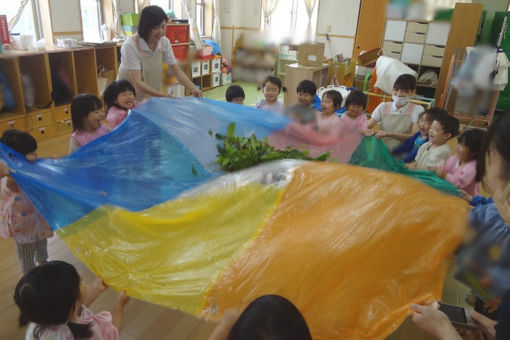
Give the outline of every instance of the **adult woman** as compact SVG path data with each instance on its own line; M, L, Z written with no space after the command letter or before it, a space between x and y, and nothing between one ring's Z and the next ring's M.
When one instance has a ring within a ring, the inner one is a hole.
M162 67L163 62L167 64L170 70L185 87L191 92L193 96L202 97L202 93L195 86L178 66L169 40L165 36L166 26L168 18L163 10L157 6L148 6L142 10L138 27L138 33L129 38L122 46L121 51L121 64L119 68L119 79L125 79L130 81L135 87L138 101L151 96L163 97L167 95L161 91Z
M507 112L493 122L489 130L489 141L488 145L489 161L489 165L486 178L488 187L493 196L499 213L506 224L510 224L510 132L510 112ZM418 327L423 329L432 334L441 340L460 340L461 338L447 318L445 314L433 308L424 306L413 305L412 307L416 313L413 316L413 321ZM473 318L479 323L481 329L488 339L494 339L499 340L510 339L510 291L506 291L499 306L498 321L492 320L476 312L472 313ZM502 254L509 254L505 252Z

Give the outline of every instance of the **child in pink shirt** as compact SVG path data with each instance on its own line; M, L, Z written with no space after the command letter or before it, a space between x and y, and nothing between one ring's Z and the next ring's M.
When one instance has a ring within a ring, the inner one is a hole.
M107 114L106 119L109 129L111 130L115 129L118 125L126 119L129 110L138 106L138 104L135 99L136 93L135 89L129 81L125 80L118 80L109 85L104 92L104 100L107 107Z
M74 97L71 103L71 111L73 127L73 132L69 141L69 153L73 152L80 147L108 133L109 131L107 127L101 121L101 117L103 110L101 100L96 96L89 94L81 94Z
M123 310L129 299L124 292L119 293L114 306L111 312L105 311L93 314L88 308L101 293L105 291L108 287L101 279L97 278L92 286L88 288L82 281L77 271L72 265L62 261L52 261L35 268L23 276L17 284L14 293L14 300L20 311L19 323L20 327L27 326L25 340L48 340L52 339L65 340L78 339L101 340L118 340L123 320Z
M333 90L329 90L324 93L322 97L321 106L322 111L317 111L316 116L316 121L317 129L320 133L325 135L338 137L340 133L340 118L336 115L335 111L339 109L342 102L342 98L341 94L337 91Z
M340 118L340 129L339 131L340 135L357 134L363 134L366 129L368 124L368 120L366 116L363 112L365 110L367 103L367 95L360 91L351 91L348 96L345 103L346 111Z
M450 182L470 195L475 196L479 194L479 187L485 171L485 162L483 149L483 145L487 134L484 130L478 129L470 129L463 132L458 138L457 150L456 155L451 156L444 164L436 167L436 174L440 177Z

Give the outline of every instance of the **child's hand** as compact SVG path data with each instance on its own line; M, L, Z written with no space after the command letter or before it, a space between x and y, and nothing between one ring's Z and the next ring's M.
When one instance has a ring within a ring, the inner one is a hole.
M373 136L375 133L376 132L372 129L368 129L364 130L364 135L368 137Z
M4 164L6 163L0 162L0 178L2 178L8 176L9 176L9 168Z
M97 291L98 293L102 293L108 289L108 285L100 278L99 277L95 279L92 285L92 289L98 290Z
M466 191L460 189L461 198L465 200L469 203L473 200L473 196L469 195Z
M224 315L224 317L222 320L213 331L208 339L209 340L226 340L230 331L237 320L240 316L241 312L237 310L227 310Z
M409 170L414 170L418 167L417 166L416 162L412 162L414 163L407 163L405 164L406 168L411 169Z
M124 308L127 303L129 302L130 298L130 297L126 295L125 291L121 291L118 296L116 300L116 305L121 308Z
M441 168L437 167L435 170L436 175L441 178L444 179L446 176L446 172Z
M391 133L383 130L378 130L375 134L376 138L388 137L391 136Z

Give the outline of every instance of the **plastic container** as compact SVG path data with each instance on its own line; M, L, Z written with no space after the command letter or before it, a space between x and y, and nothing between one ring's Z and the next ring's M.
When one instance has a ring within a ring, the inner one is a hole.
M167 25L166 30L166 36L170 41L172 44L189 42L189 26L187 25Z
M172 46L175 58L180 61L185 60L187 59L188 53L188 47L187 45L183 45L181 46Z

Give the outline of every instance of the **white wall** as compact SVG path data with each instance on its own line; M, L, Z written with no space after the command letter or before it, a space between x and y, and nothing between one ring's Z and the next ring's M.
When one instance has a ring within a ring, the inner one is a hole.
M357 27L360 5L361 0L319 0L319 7L317 27L317 40L326 43L325 54L328 58L341 53L346 57L351 57L352 55ZM329 47L325 36L320 34L330 34L330 45Z
M261 0L221 0L220 19L220 25L225 28L221 28L222 50L223 56L230 59L236 41L242 33L247 34L253 34L253 29L260 30L261 14ZM234 26L234 37L232 40L232 26Z

